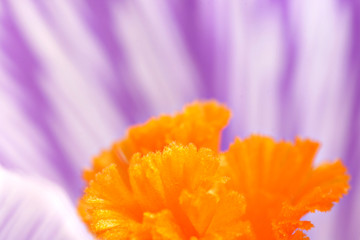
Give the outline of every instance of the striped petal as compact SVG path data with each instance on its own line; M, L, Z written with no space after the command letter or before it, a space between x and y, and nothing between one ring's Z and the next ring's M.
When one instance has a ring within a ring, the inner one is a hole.
M301 1L272 0L231 1L170 1L160 0L151 3L145 0L126 1L64 0L22 2L5 0L0 3L0 126L0 164L9 169L20 169L28 174L39 175L60 184L75 201L82 189L81 171L96 153L124 134L124 129L131 123L137 123L161 112L171 112L196 98L216 98L227 103L234 111L232 124L225 132L224 150L236 134L243 137L255 132L274 136L278 138L293 139L295 135L315 139L323 144L316 163L335 155L344 160L352 177L352 190L332 217L318 215L315 237L322 239L351 239L360 234L358 226L360 185L359 166L360 150L359 146L360 90L360 44L360 7L357 0Z

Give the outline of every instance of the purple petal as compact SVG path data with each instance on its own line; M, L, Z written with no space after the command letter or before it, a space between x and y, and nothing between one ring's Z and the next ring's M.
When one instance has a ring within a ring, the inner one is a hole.
M243 1L162 1L150 2L145 0L125 1L29 1L20 4L16 1L4 0L1 7L0 58L0 164L9 169L20 169L28 174L39 175L57 183L65 189L74 201L82 192L81 172L95 154L123 135L127 125L144 121L151 116L180 109L183 104L198 98L214 98L226 102L234 112L230 126L226 129L223 145L224 150L236 135L244 137L252 133L268 134L278 138L293 139L296 135L313 138L323 144L317 159L317 164L326 159L343 158L352 176L352 190L330 214L319 214L312 218L317 227L309 233L315 239L353 239L360 234L357 226L360 213L359 180L360 80L360 5L357 0L301 1L267 0Z

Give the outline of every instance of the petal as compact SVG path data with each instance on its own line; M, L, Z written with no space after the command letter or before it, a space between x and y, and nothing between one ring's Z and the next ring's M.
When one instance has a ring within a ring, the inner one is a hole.
M0 223L0 239L17 239L21 240L36 239L93 239L86 230L69 198L61 188L43 179L17 174L0 168L0 202L1 206Z

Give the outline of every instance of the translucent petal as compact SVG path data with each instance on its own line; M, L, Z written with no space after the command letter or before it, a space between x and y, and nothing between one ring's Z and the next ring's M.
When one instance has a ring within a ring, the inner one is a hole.
M78 240L92 239L76 212L76 208L62 189L56 185L40 178L30 177L25 175L19 174L0 168L0 239L16 239L20 240L39 239L80 239Z

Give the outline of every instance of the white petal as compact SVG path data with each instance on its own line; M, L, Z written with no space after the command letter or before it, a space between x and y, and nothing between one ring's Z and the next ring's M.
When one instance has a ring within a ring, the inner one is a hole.
M74 204L70 202L69 198L60 187L43 179L32 177L11 172L0 167L0 239L12 239L23 240L35 239L39 240L44 239L77 239L81 240L92 239L77 213Z

